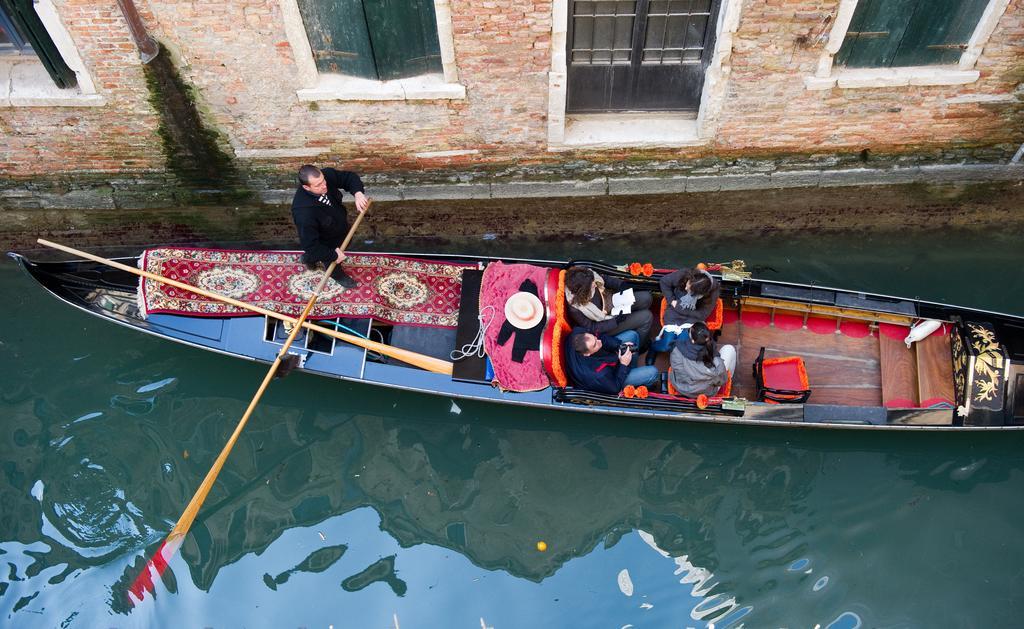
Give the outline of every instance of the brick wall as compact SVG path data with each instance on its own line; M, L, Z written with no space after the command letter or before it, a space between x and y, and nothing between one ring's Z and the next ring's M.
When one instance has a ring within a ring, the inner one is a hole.
M969 85L806 90L802 79L813 75L824 45L802 46L800 37L820 33L825 17L835 14L838 0L747 0L744 4L739 28L735 35L726 101L716 146L724 150L806 150L817 146L824 150L850 147L882 150L963 143L988 144L1024 141L1024 121L1021 98L1014 102L956 102L957 97L1011 94L1024 78L1024 0L1012 0L977 63L982 78Z
M1024 141L1021 97L1012 102L970 102L972 96L1012 94L1024 77L1024 0L1012 0L977 64L981 80L960 86L806 90L803 79L814 74L822 44L806 41L838 7L838 0L744 0L729 59L717 134L706 146L684 149L548 152L547 147L547 109L552 21L550 0L451 0L455 60L466 95L465 100L299 102L296 58L287 38L280 0L137 0L137 5L151 34L166 45L186 82L195 87L202 116L233 150L286 149L295 157L243 160L250 172L287 173L302 161L340 161L367 172L532 163L607 162L626 158L670 160L743 154L818 153L866 148L887 152L922 151L949 145L1006 145ZM0 107L0 131L6 138L0 150L0 174L17 177L65 172L160 171L166 166L158 134L159 118L151 107L136 48L115 3L97 0L56 0L57 8L107 105L102 107ZM415 153L469 150L476 154L420 159Z
M98 90L108 100L105 107L0 107L0 133L4 137L0 149L0 174L20 176L80 171L144 171L163 168L164 160L157 132L159 122L147 102L148 95L137 51L123 18L115 3L92 0L67 0L54 3L79 52Z

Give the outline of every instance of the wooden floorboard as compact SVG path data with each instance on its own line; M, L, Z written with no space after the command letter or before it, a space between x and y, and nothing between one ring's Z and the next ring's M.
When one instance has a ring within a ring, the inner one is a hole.
M953 402L953 381L950 339L948 335L935 333L915 343L917 354L917 368L919 391L919 402L924 403L938 399L951 403Z
M883 404L894 402L900 407L916 407L918 400L917 372L915 351L907 347L902 340L890 337L883 333L878 338L880 349L880 361L882 396Z
M717 345L731 344L737 348L738 358L736 372L733 377L733 394L751 400L756 396L751 368L761 346L766 347L766 357L797 355L804 359L812 390L810 403L877 406L882 405L882 383L879 341L875 335L862 338L856 338L841 334L818 334L805 329L785 330L771 325L764 327L743 326L737 321L723 325ZM668 366L668 353L659 357L658 366L663 372Z
M734 382L734 394L754 400L755 390L753 383L752 366L761 346L766 347L766 357L799 356L804 359L812 392L809 403L878 406L882 404L879 341L875 336L856 338L840 334L817 334L808 330L783 330L770 325L763 327L737 326L734 336L738 350L739 359ZM727 338L725 329L721 341Z

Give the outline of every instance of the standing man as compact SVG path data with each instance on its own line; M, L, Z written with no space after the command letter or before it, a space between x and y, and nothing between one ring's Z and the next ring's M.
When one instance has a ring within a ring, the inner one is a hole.
M356 207L361 214L370 206L370 199L365 195L363 183L356 173L328 168L320 169L312 165L303 165L298 172L298 184L292 203L292 214L304 253L301 260L311 269L320 264L325 267L336 260L338 264L330 277L346 288L354 288L358 283L343 271L340 265L346 258L340 247L348 232L349 226L346 210L342 204L342 189L354 196Z

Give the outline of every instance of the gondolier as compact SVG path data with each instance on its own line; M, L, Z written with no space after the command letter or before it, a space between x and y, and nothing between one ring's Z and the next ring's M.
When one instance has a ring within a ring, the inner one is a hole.
M292 214L298 233L300 244L304 251L303 262L312 268L318 265L326 266L336 260L339 264L330 277L346 288L353 288L358 284L341 267L345 256L339 247L349 230L349 223L346 210L342 203L343 190L353 195L357 210L362 213L370 206L370 199L365 195L363 183L355 172L325 168L321 169L307 163L298 170L298 185L292 203Z

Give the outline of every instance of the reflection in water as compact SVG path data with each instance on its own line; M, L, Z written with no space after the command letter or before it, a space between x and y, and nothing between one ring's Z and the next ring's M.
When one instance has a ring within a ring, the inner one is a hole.
M826 629L858 629L862 626L862 622L859 616L852 612L845 612L826 626Z
M977 483L1005 483L1020 474L1020 462L1004 449L985 447L1003 470L1002 479L953 473L965 466L953 459L938 473L934 455L908 436L891 447L873 436L843 436L838 443L797 432L662 424L642 425L592 417L558 416L558 429L485 406L465 403L461 415L447 414L450 401L438 399L353 398L361 389L312 379L294 379L286 401L273 397L241 440L186 543L169 589L190 601L193 591L215 594L233 580L234 566L261 575L256 600L276 592L291 599L298 591L283 588L297 578L323 574L323 579L302 582L318 591L364 592L386 609L382 591L425 605L439 585L417 576L413 549L421 549L429 564L449 562L438 553L456 553L471 562L461 568L488 584L481 614L513 613L518 605L495 603L511 579L557 591L577 560L605 563L622 548L621 563L583 573L572 587L585 588L603 573L625 623L643 621L632 614L724 626L775 624L802 618L811 625L839 618L852 592L849 582L825 603L810 598L801 612L769 605L780 589L797 600L837 589L813 569L808 554L830 556L828 573L858 571L860 557L843 558L842 548L878 537L883 527L890 536L917 535L916 517L902 525L887 516L893 502L909 508L921 485L907 479L926 478L941 488L934 499L971 493ZM239 398L224 400L202 390L214 366L196 366L171 398L158 397L145 421L114 411L76 424L89 398L51 409L47 426L25 427L27 435L46 433L46 463L27 497L35 496L37 519L6 530L46 542L45 547L3 549L28 561L16 586L23 611L60 605L54 588L74 574L107 583L110 609L129 613L118 592L140 566L138 554L161 539L209 464L243 402L245 384L238 384ZM265 564L290 531L315 527L313 542L280 568ZM360 512L368 504L376 515L377 523L319 534L338 517ZM676 569L650 575L652 557L672 559ZM366 546L376 528L392 541L374 551ZM627 598L619 575L624 568L636 593ZM115 428L120 433L120 455L107 445ZM407 418L406 403L433 420ZM849 521L840 543L832 521ZM670 583L685 585L685 598L671 594ZM58 437L74 437L60 449L47 445ZM955 441L945 439L950 453L962 449ZM537 539L546 540L548 552L536 551ZM87 625L96 611L76 618ZM496 582L489 571L508 576Z
M276 590L278 585L285 584L293 574L299 572L318 573L327 570L344 554L348 547L343 544L321 548L312 553L296 566L274 577L269 574L264 574L264 581L271 590Z
M750 606L741 608L736 602L735 598L720 592L714 593L710 592L719 584L711 581L713 574L706 569L695 566L689 561L687 556L671 557L669 553L659 548L651 535L640 530L639 535L644 542L664 557L673 559L677 567L674 573L675 576L683 575L679 582L685 585L692 585L690 595L701 600L691 611L689 616L694 620L707 622L721 628L733 626L753 610Z
M407 590L407 586L405 582L398 578L395 572L395 563L396 555L391 555L375 562L362 571L344 580L340 587L349 592L356 592L376 582L386 583L397 596L404 596Z
M0 270L0 284L16 296L1 314L0 364L12 366L0 381L0 617L13 626L147 625L185 617L204 625L392 626L396 617L413 626L645 626L900 626L1013 625L1024 611L1022 576L1008 557L1024 555L1021 435L876 435L643 422L502 408L377 390L298 376L272 387L235 449L153 602L132 612L124 602L124 590L186 505L250 398L262 368L134 334L59 307L8 268ZM785 253L765 250L763 260L786 270ZM795 266L797 274L821 271L822 258ZM956 281L957 259L939 275ZM1009 292L961 296L1008 300ZM738 257L722 248L709 259ZM226 613L223 600L243 602ZM999 601L979 610L975 600Z

